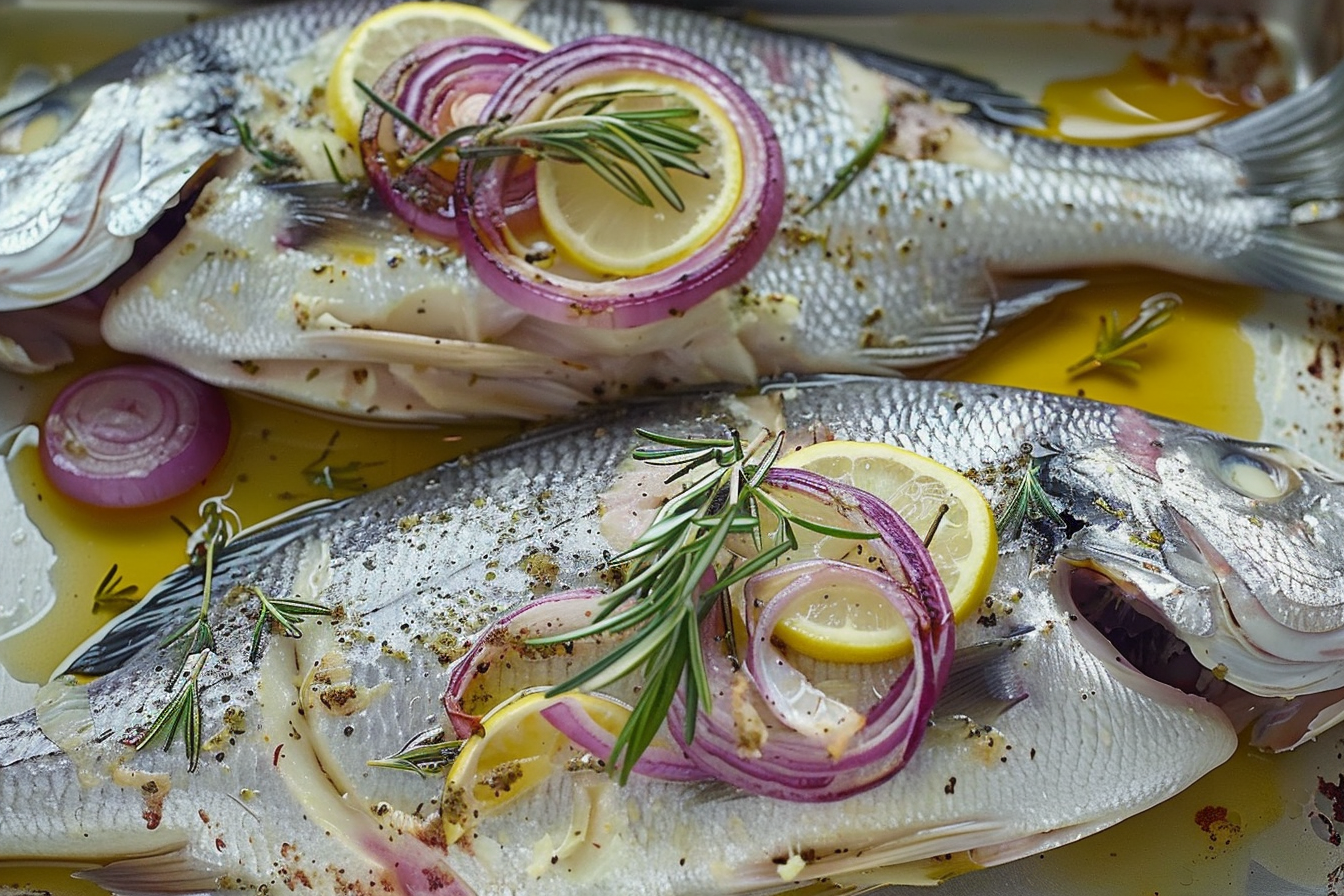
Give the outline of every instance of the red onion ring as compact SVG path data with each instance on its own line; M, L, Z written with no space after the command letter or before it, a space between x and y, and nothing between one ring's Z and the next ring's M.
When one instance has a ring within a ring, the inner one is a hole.
M62 494L95 506L124 508L150 505L183 494L202 481L225 454L232 422L220 391L170 368L147 365L131 365L100 370L73 382L58 395L47 416L40 445L41 463L48 478Z
M744 166L741 202L725 226L698 251L660 271L641 276L603 281L577 280L549 272L509 249L507 192L518 164L516 160L494 160L493 165L468 159L459 168L456 203L461 246L478 277L497 295L531 314L555 322L607 328L635 327L681 314L721 289L739 281L760 261L782 218L784 199L784 166L776 135L761 109L729 76L703 60L676 47L638 37L603 35L569 43L519 67L494 95L482 114L482 121L506 117L514 124L539 120L555 97L593 78L628 71L650 72L694 84L720 106L733 124L742 145Z
M497 89L519 65L538 56L538 52L507 41L486 37L459 37L428 42L393 62L373 86L374 93L389 100L430 134L441 135L461 126L480 122L479 113ZM456 169L445 173L433 162L407 167L409 160L428 145L424 139L375 103L370 102L360 126L360 152L373 190L394 213L417 228L439 239L450 240L457 236L454 197ZM531 179L525 177L507 186L506 200L512 208L534 193Z
M443 702L456 736L466 738L478 730L481 716L463 711L463 700L472 682L483 674L511 648L521 648L527 639L552 636L558 632L574 631L588 624L600 608L597 602L604 592L596 588L583 588L545 596L519 606L501 616L481 633L468 651L451 665ZM549 685L551 681L538 681L539 685Z
M688 708L680 691L669 712L669 729L691 760L715 777L751 793L787 800L834 801L874 787L903 769L921 741L939 693L947 681L954 649L955 625L946 591L922 540L891 507L865 491L802 470L776 468L767 473L767 485L807 496L830 505L857 528L871 528L880 534L869 545L887 570L900 570L909 584L883 591L908 624L914 645L912 660L889 689L872 706L862 709L867 724L853 736L839 755L832 755L826 740L762 720L767 736L754 752L740 749L737 722L730 707L734 677L740 675L718 644L723 632L719 614L710 614L702 628L702 645L714 700L712 712L698 720L694 742L686 743L683 730Z
M751 631L746 654L746 666L761 698L779 720L794 730L825 742L829 754L836 757L843 754L850 740L866 723L864 714L817 689L774 645L774 629L796 603L825 588L848 583L857 584L883 596L894 606L909 597L892 593L901 586L887 573L836 560L822 558L787 565L760 573L747 581L745 587L746 606L764 606ZM761 599L761 593L773 586L777 579L786 583L769 598Z

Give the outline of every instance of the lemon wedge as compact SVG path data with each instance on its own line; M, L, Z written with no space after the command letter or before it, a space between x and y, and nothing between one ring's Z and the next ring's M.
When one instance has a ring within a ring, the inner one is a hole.
M943 504L948 506L928 546L937 569L945 585L958 623L968 617L987 593L997 562L997 535L992 511L975 485L959 473L931 459L887 444L836 440L816 444L784 456L777 465L800 468L865 489L892 506L922 537L932 528ZM787 646L816 659L841 662L881 662L909 654L911 648L908 630L896 610L880 597L858 587L815 597L784 617L774 631ZM816 556L862 563L863 543L826 536L795 527L800 544L798 552L780 560L784 562ZM786 503L803 499L777 494Z
M618 733L629 717L629 710L620 703L597 695L575 693L549 698L540 690L519 692L497 705L481 719L480 731L468 738L450 767L445 784L442 817L448 842L454 842L466 832L473 818L500 811L510 803L544 782L553 772L564 767L580 751L541 715L542 711L562 699L577 701L580 708L612 735Z
M353 146L357 144L360 125L368 100L355 84L356 80L371 86L394 61L421 44L442 38L476 36L496 37L539 51L550 50L550 44L540 37L480 8L453 2L409 2L391 6L365 20L354 29L340 51L326 84L326 102L335 132Z
M743 180L743 151L736 130L721 108L702 89L685 81L652 73L638 72L590 81L557 97L553 108L581 105L585 97L617 91L639 94L617 98L607 109L613 112L685 107L696 109L697 119L688 128L708 141L691 159L710 175L706 178L678 170L668 172L671 182L686 207L679 212L653 192L653 207L642 206L622 196L587 165L542 159L536 167L538 214L550 240L576 264L599 276L638 276L660 270L692 254L725 226L740 202Z

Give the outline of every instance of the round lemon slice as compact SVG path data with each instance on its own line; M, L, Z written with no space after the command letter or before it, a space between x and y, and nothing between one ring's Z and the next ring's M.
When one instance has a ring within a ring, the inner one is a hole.
M783 457L778 465L801 468L847 483L874 494L895 509L921 537L933 530L928 548L948 592L957 622L965 620L986 595L997 563L997 535L992 511L975 485L954 470L923 456L883 443L831 441L809 446ZM819 595L782 619L774 632L786 645L816 659L843 662L880 662L906 655L910 650L909 634L901 617L884 599L856 587L840 593ZM795 526L800 545L798 553L783 561L813 556L864 562L864 543L825 536ZM942 505L948 508L939 520Z
M409 2L392 6L368 18L354 29L340 51L326 84L326 102L335 132L352 145L357 145L360 125L368 100L355 84L356 80L371 86L395 60L421 44L442 38L476 36L497 37L540 52L550 49L550 44L538 36L480 8L453 2Z
M442 816L448 842L455 842L470 827L470 819L499 811L511 802L544 782L552 772L565 766L578 749L540 713L560 699L575 700L590 717L614 736L629 718L629 710L620 703L599 696L576 693L548 699L541 690L519 692L499 704L482 718L480 731L468 738L450 768L445 783Z
M660 270L692 254L725 226L740 201L743 178L742 148L736 130L719 106L698 86L673 78L642 71L589 82L558 97L553 108L583 108L582 98L617 91L633 93L616 99L606 111L631 112L680 107L695 109L696 117L687 127L707 142L690 158L709 174L707 178L675 169L669 172L670 181L685 205L679 212L642 180L642 175L635 177L653 200L652 207L640 205L619 193L587 164L548 160L539 161L536 170L538 213L550 240L577 265L599 276L637 276Z

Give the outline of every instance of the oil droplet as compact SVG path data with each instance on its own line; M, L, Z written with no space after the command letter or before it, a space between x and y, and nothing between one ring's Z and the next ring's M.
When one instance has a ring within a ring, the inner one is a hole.
M1230 98L1209 90L1195 74L1179 72L1167 66L1132 53L1120 70L1098 76L1053 82L1045 88L1041 103L1048 111L1048 124L1036 134L1088 145L1131 146L1142 142L1197 130L1247 113L1258 107L1241 98Z

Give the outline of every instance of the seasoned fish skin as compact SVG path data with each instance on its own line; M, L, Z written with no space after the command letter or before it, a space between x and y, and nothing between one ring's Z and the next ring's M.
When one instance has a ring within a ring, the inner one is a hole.
M627 407L449 465L242 538L220 554L212 621L220 649L200 677L206 746L198 772L188 774L178 750L132 753L120 739L142 728L167 699L178 657L158 640L201 593L196 571L173 574L75 663L74 668L121 667L84 687L62 677L42 691L39 710L0 723L0 857L128 857L91 875L113 889L168 893L170 882L220 880L221 888L284 884L319 892L340 885L355 891L454 892L544 893L595 892L681 893L770 891L782 886L778 862L806 853L800 878L839 877L878 865L900 865L912 879L1001 862L1075 839L1166 798L1226 759L1237 745L1232 725L1215 705L1147 678L1120 660L1075 611L1059 573L1093 557L1111 563L1131 540L1130 530L1094 502L1120 509L1154 487L1132 468L1192 457L1190 444L1258 450L1184 425L1081 399L982 386L891 380L844 379L780 388L765 399L712 395ZM832 805L799 805L641 779L622 791L592 771L557 776L509 812L479 821L473 840L445 848L437 836L438 782L366 766L367 759L393 754L414 734L441 723L445 666L494 616L539 592L602 583L594 571L608 549L598 516L643 427L684 434L778 426L783 421L798 441L832 437L888 440L972 473L991 500L1006 498L1021 473L1024 443L1042 455L1041 483L1071 525L1031 522L1023 539L1006 541L984 616L959 627L959 646L1027 630L1013 660L1029 696L981 729L974 720L940 717L907 770L866 795ZM244 661L257 608L248 596L219 597L241 584L333 605L333 618L307 622L298 641L271 635L256 668ZM1226 486L1193 497L1256 516L1260 538L1300 565L1303 544L1266 501L1251 509ZM1193 566L1178 529L1165 539L1175 553L1133 548L1135 562L1197 590L1209 577ZM582 806L602 847L538 863L538 843L558 843ZM1313 502L1337 500L1340 482L1285 456L1285 467ZM1318 568L1339 567L1338 539L1313 543ZM1082 479L1103 456L1121 465L1109 479ZM1170 505L1199 525L1184 496L1172 491ZM536 557L545 558L555 580L538 581ZM1339 576L1319 586L1338 596ZM144 888L151 868L164 883Z
M519 22L557 43L614 30L650 35L686 48L723 68L758 100L778 133L788 166L786 220L764 259L743 282L679 318L622 331L557 325L532 318L484 290L456 250L416 238L383 211L295 188L275 189L242 152L222 161L178 239L120 289L104 316L104 335L113 346L185 367L204 379L342 413L386 419L447 419L482 416L545 417L569 413L578 405L658 387L737 382L788 372L884 373L960 355L992 336L1005 322L1076 286L1079 281L1034 277L1057 268L1128 262L1340 299L1341 248L1305 224L1339 210L1329 199L1344 193L1344 125L1327 113L1344 98L1344 71L1241 121L1130 151L1068 146L1017 134L1025 104L976 79L819 41L672 9L557 0L526 3ZM349 175L360 173L352 151L329 131L319 90L344 32L376 5L308 4L272 8L148 45L120 91L171 83L174 93L217 97L176 131L202 135L192 157L217 154L232 138L232 115L300 160L285 178L331 179L325 146ZM28 260L45 259L32 289L50 297L54 278L78 271L91 283L107 272L56 249L126 256L134 226L119 226L112 244L57 221L52 172L66 185L81 180L57 165L64 139L43 154L0 157L0 190L22 201L1 208L0 307L24 307ZM854 142L874 129L885 104L893 107L896 137L850 190L806 217L798 213L852 157ZM176 192L191 165L175 162L159 192ZM268 47L252 64L242 46ZM133 220L147 225L145 198ZM49 245L32 241L53 228Z

